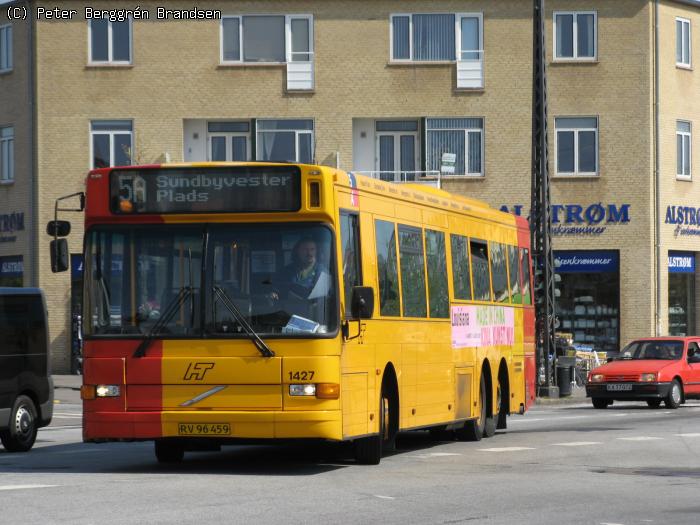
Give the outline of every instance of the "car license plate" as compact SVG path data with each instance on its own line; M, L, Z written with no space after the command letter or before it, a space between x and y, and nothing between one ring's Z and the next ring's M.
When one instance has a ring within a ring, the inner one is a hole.
M631 391L633 386L632 384L608 384L607 387L607 391Z
M226 423L178 423L178 434L184 436L206 436L210 435L214 436L219 435L230 435L231 431L230 424Z

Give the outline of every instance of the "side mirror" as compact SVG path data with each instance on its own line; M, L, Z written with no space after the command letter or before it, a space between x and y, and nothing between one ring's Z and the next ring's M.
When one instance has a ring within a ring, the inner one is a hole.
M351 315L353 319L368 319L372 317L374 309L374 292L372 287L356 286L352 288L351 307Z
M70 234L71 228L71 223L67 221L54 220L47 223L47 234L53 237L64 237Z
M53 273L67 271L69 267L69 261L68 244L67 240L62 238L50 242L50 246L51 268Z

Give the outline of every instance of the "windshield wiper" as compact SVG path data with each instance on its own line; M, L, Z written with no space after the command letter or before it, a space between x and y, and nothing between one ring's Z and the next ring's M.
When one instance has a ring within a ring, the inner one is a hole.
M213 287L213 291L216 296L223 304L243 329L260 352L265 357L274 357L275 354L269 347L261 337L257 334L253 328L248 322L243 314L231 299L226 291L222 287L214 285Z
M193 296L193 288L189 286L181 287L179 292L168 304L163 314L150 329L143 340L136 349L133 355L134 358L140 358L145 356L147 349L164 326L167 325L172 318L186 300Z

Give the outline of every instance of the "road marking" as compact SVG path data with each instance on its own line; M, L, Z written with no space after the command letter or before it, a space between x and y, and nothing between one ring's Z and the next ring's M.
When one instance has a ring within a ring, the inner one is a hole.
M700 433L683 433L679 434L675 434L675 436L682 437L700 437Z
M10 485L0 486L0 491L11 490L20 490L27 489L44 488L55 487L59 485L44 485L36 484L34 485Z
M618 414L613 414L609 417L624 417L630 415L627 413L622 413Z
M605 522L601 522L601 524L599 525L624 525L620 523Z
M492 452L509 452L518 451L531 450L535 450L534 448L530 447L500 447L502 448L497 448L477 449L481 451Z
M407 456L413 458L427 459L433 457L454 456L460 456L463 454L459 453L429 453L425 454L422 454Z
M580 442L572 442L556 443L552 445L559 446L568 446L572 447L577 446L581 446L598 445L603 443L601 442L587 442L584 441Z
M383 495L375 495L376 498L391 500L393 500L396 498L392 497Z
M534 419L518 419L510 421L509 419L508 424L515 423L526 423L549 420L548 419L542 418L536 418Z
M65 425L63 426L57 426L45 427L41 429L39 429L40 432L51 431L69 430L76 429L81 429L83 425Z
M657 440L661 440L665 439L660 437L642 436L636 436L634 437L626 437L616 438L617 440L636 441L645 441Z

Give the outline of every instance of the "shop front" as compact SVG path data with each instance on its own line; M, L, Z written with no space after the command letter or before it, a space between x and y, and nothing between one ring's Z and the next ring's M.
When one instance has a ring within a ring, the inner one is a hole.
M571 334L575 345L589 348L596 351L616 353L619 349L620 333L620 258L618 250L554 250L556 273L561 276L561 280L557 285L561 295L556 299L556 313L559 320L558 332Z
M697 335L696 318L696 291L695 280L696 256L695 252L668 251L668 317L669 335L681 336L692 335Z
M14 255L10 256L0 256L0 287L22 287L24 283L24 269L23 256L19 255Z

